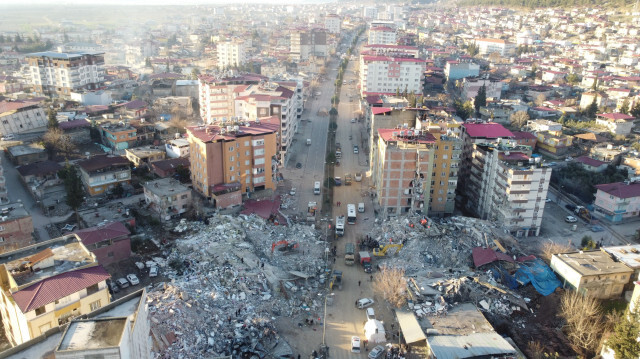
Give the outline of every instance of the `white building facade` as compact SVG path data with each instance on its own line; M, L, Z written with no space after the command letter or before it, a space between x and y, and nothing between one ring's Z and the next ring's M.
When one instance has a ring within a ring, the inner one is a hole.
M419 94L422 93L424 73L426 69L426 63L423 59L380 56L362 56L360 66L360 81L361 95L364 96L368 94L394 94L398 89L401 93L406 90L409 93Z
M217 44L217 48L218 68L222 69L232 67L236 67L240 66L246 62L246 50L244 42L234 41L225 41Z

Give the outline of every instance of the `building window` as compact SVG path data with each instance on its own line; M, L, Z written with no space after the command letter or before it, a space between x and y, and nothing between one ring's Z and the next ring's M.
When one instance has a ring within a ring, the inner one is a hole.
M0 232L4 231L4 226L0 226Z
M94 311L100 308L101 306L101 300L97 300L97 301L90 303L90 310L93 311Z
M87 292L87 295L90 295L95 293L99 291L99 287L97 283L86 288Z
M46 306L42 306L38 308L36 308L35 312L36 316L38 316L44 314L46 312L45 307Z

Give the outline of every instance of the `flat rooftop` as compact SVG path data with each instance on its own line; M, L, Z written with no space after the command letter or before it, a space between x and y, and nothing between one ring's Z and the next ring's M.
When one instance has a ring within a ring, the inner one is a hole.
M633 271L623 263L614 261L606 252L599 250L594 250L592 251L584 251L556 254L552 256L557 258L573 269L577 272L584 276L592 276L605 274L622 273L629 273Z
M640 269L640 244L635 244L633 245L629 245L609 247L602 247L601 250L607 253L618 261L623 263L629 267L635 269Z
M159 154L165 152L163 148L154 148L150 146L145 146L143 147L139 147L127 149L125 151L134 155L139 158L144 158Z
M174 195L186 192L191 190L189 188L183 185L178 181L172 178L165 178L157 180L148 182L142 185L145 189L158 196L163 197L169 195Z
M0 264L4 264L18 286L34 282L79 268L85 265L95 262L90 252L86 250L75 236L67 236L44 242L21 249L16 251L3 253L0 257ZM34 271L26 270L21 270L21 266L27 262L28 258L48 250L50 249L53 259L54 265Z
M494 329L481 312L471 303L463 303L463 304L456 306L447 312L447 316L428 317L434 330L440 335L466 335L474 333L490 332L494 332Z
M127 320L124 318L114 318L110 319L103 319L75 321L70 324L59 345L58 351L70 350L71 351L92 349L109 348L118 346L121 340Z
M23 203L8 203L10 204L0 205L0 223L30 216L29 212L25 209Z
M33 154L37 154L45 151L44 147L38 144L30 144L26 145L19 145L8 147L7 150L11 155L11 156L15 157Z

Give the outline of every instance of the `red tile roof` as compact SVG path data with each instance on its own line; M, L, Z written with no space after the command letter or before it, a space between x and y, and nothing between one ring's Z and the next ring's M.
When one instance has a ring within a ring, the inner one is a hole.
M488 138L514 137L513 133L505 128L501 124L495 123L482 123L480 124L462 124L465 128L467 133L470 137Z
M128 165L129 161L125 157L119 156L100 155L96 155L88 159L82 160L77 162L77 165L87 171L92 171L117 165L120 166Z
M523 131L513 131L512 133L514 137L512 137L516 140L523 139L532 139L534 140L538 138L533 134L529 132Z
M625 198L640 197L640 183L633 183L627 184L623 182L615 182L617 183L600 184L595 186L595 188L615 197L624 199Z
M371 110L373 115L376 115L384 113L391 112L392 110L392 108L388 107L372 107Z
M84 245L87 246L105 240L117 238L122 236L126 236L130 235L130 231L126 228L122 222L112 222L102 226L93 227L80 230L73 232L78 235L81 239Z
M76 120L61 122L59 124L59 128L63 130L79 128L87 127L91 127L91 124L85 119L78 119L80 120Z
M77 292L88 287L99 283L111 277L101 265L91 267L67 272L46 278L35 284L13 293L13 298L20 309L24 313L31 311Z
M635 119L634 117L623 113L604 113L602 114L598 114L598 116L602 117L607 119L616 121L617 120L631 120Z
M607 164L607 162L600 161L595 159L593 159L587 156L581 156L577 158L574 160L589 166L596 167L602 166Z

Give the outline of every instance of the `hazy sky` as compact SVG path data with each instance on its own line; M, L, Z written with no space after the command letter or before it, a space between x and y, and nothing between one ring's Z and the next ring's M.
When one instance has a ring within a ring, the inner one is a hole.
M174 0L61 0L1 0L0 5L50 5L54 4L63 5L74 5L78 4L89 5L103 4L108 5L183 5L206 4L229 4L250 3L273 4L320 3L329 2L332 0L182 0L178 1Z

